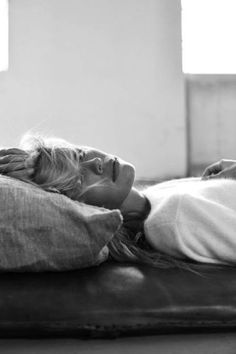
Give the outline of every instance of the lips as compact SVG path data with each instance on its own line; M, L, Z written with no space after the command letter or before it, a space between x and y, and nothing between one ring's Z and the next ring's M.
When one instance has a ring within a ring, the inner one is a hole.
M113 166L112 173L112 179L114 183L117 179L119 174L119 165L120 165L117 158L116 157L113 161L113 163L112 168Z

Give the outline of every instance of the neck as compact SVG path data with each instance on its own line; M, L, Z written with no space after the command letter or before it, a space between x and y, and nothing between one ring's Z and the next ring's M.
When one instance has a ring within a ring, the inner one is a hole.
M135 188L133 187L128 195L122 204L120 208L121 212L123 216L127 216L127 215L131 217L132 215L137 217L137 216L144 219L148 213L150 209L150 205L146 197L140 192Z

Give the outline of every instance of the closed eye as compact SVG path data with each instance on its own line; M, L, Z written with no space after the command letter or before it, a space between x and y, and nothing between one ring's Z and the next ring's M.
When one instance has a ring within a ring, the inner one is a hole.
M81 150L79 150L79 160L80 162L84 161L84 160L86 156L86 155L85 151Z

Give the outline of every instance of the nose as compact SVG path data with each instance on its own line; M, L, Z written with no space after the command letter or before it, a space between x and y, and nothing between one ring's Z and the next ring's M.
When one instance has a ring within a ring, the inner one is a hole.
M103 172L103 163L101 158L97 157L90 160L86 160L88 161L83 162L83 166L85 166L87 168L91 169L97 174L101 175Z

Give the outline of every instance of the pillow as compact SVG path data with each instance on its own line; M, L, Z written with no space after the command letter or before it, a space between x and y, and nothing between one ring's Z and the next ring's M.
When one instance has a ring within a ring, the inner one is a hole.
M100 264L106 260L108 256L107 244L122 224L122 216L119 210L110 210L74 201L63 195L44 191L40 187L6 176L0 175L0 271L64 271L82 268Z

